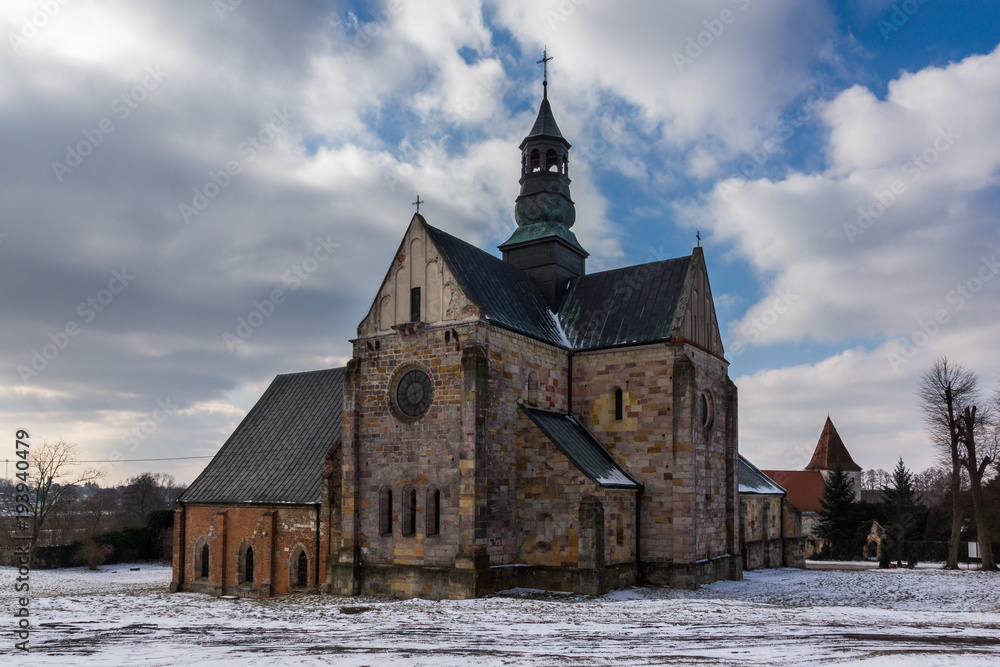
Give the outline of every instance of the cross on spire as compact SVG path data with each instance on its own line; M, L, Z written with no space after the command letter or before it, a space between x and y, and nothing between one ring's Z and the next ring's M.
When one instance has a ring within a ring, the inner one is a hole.
M419 214L419 210L420 204L425 203L425 201L421 200L418 192L415 202L411 202L413 203L411 204L416 206L416 213Z
M547 98L547 62L552 60L553 58L547 56L547 46L545 46L543 50L543 58L535 63L543 65L543 97Z
M701 248L701 241L700 230L696 231L697 246Z

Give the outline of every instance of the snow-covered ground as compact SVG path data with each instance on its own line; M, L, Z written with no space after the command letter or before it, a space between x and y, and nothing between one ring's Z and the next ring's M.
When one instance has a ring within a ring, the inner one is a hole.
M77 569L31 572L31 654L17 654L13 648L13 568L0 568L7 628L0 663L23 665L440 665L891 665L1000 665L1000 575L972 571L950 572L937 569L828 571L783 569L749 572L741 582L720 582L692 591L632 587L597 598L519 590L474 601L400 601L308 595L265 601L215 599L203 595L166 593L170 568L142 563L136 572L128 566L109 566L96 573Z

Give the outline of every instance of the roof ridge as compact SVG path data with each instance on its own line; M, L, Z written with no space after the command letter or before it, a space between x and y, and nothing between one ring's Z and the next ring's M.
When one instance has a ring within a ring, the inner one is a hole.
M618 271L633 269L644 266L649 266L668 263L686 259L690 259L694 255L686 255L677 257L651 261L652 262L644 262L636 264L626 265L610 269L584 274L573 279L573 281L579 280L585 278L599 276Z

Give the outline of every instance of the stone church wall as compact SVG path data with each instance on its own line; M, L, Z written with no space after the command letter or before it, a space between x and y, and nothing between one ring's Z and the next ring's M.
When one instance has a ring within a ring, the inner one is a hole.
M520 563L555 567L592 568L633 562L635 554L634 512L635 508L635 491L604 489L577 469L561 451L522 413L519 423L517 470L517 508L516 522L520 529ZM601 510L602 548L598 549L596 536L585 539L584 532L593 528L582 524L581 505L587 497L598 501ZM618 537L618 516L622 516L620 541Z
M419 567L457 567L464 554L487 554L491 566L518 562L520 532L515 522L517 404L527 402L549 410L565 410L565 351L481 322L434 326L425 325L356 341L355 354L359 367L356 394L357 411L356 426L350 417L345 420L345 438L356 427L363 468L359 471L358 544L360 559L367 566L394 566L390 569L368 567L362 591L402 596L445 597L462 595L444 580L428 584ZM432 379L435 397L427 413L415 420L400 418L390 398L394 381L409 368L422 368ZM428 489L441 491L440 535L427 535L424 528ZM403 494L412 488L417 490L417 529L410 535L401 534ZM379 491L392 490L393 528L390 534L379 535ZM345 504L343 531L349 531L351 521Z
M740 496L742 527L741 540L743 552L743 570L780 567L783 565L782 506L782 497L777 495L744 494Z
M735 390L728 381L726 362L689 344L665 343L580 353L573 356L573 411L621 464L641 481L645 488L640 502L641 554L644 582L686 587L721 578L739 578L739 541L735 526L727 526L737 520ZM623 391L623 419L615 419L615 389ZM702 414L701 395L705 395L706 414Z
M182 553L181 558L175 557L172 589L202 592L217 595L238 595L242 597L268 597L298 590L297 579L298 553L304 552L308 560L307 586L303 590L317 590L317 510L313 506L186 505L175 511L175 554ZM245 552L248 546L253 549L253 582L243 582ZM209 546L208 577L201 577L201 553L204 544ZM325 572L325 561L320 561L318 572Z

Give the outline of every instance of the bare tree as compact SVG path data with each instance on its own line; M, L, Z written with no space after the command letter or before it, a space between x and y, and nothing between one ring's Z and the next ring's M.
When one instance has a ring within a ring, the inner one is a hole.
M965 449L962 459L970 478L970 487L977 527L977 536L981 561L983 570L998 570L992 551L992 542L986 518L986 509L983 498L982 487L983 476L996 458L987 438L982 438L989 426L988 410L979 411L976 405L965 406L960 416L958 425L959 437ZM977 440L983 444L979 452L977 452Z
M103 476L103 472L97 468L79 469L75 443L69 443L61 437L54 442L44 440L33 447L28 455L30 466L27 485L29 494L29 504L34 518L29 549L34 550L46 521L62 510L70 498L77 485L96 480Z
M966 369L960 364L949 361L947 357L942 357L935 361L931 368L922 374L917 393L921 411L933 444L937 450L942 461L950 466L951 477L950 481L952 504L952 524L946 568L957 569L962 520L959 499L963 458L959 430L959 419L965 407L975 403L978 389L978 375Z

